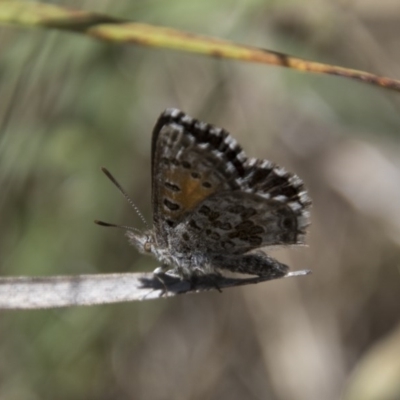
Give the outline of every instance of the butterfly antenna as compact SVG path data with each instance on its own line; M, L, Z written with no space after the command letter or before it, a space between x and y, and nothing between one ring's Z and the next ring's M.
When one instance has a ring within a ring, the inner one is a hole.
M138 215L139 217L149 230L150 228L149 226L143 215L126 192L118 182L108 170L104 167L100 168L103 172L110 180L119 190L123 195ZM102 225L105 226L111 226L118 227L118 225L115 225L109 224L107 225Z
M94 222L98 225L107 227L111 227L120 228L125 230L132 231L136 233L141 233L139 229L133 227L121 225L114 224L103 222L104 221L95 220Z

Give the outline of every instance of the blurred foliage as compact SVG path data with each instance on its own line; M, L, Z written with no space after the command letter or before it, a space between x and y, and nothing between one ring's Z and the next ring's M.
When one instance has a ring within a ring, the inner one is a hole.
M150 270L157 266L153 260L140 256L129 247L120 231L103 229L93 224L95 218L141 227L140 220L98 169L103 164L113 172L151 222L150 177L150 133L158 114L167 107L179 107L194 116L230 129L249 155L270 159L299 174L307 184L314 202L308 248L274 251L275 256L295 269L311 268L315 274L302 279L277 281L253 287L144 303L61 310L2 313L0 324L0 389L1 399L126 399L206 398L211 399L335 399L345 392L348 400L359 399L364 387L379 378L386 382L372 399L399 399L400 372L392 354L398 354L400 302L399 250L400 225L399 102L397 94L333 77L312 76L289 70L211 59L176 52L102 43L70 33L1 28L0 88L3 102L0 111L0 266L2 275L45 275ZM166 2L101 1L65 2L61 4L215 36L392 77L399 77L399 5L393 0L360 3L317 1L266 1Z

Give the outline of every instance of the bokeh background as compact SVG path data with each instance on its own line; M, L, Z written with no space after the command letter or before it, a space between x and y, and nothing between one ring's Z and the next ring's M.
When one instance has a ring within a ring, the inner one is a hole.
M127 243L121 231L95 226L94 219L143 227L140 219L100 171L100 166L108 166L151 222L150 146L153 123L164 108L175 106L198 118L227 128L251 156L270 159L303 177L313 201L312 219L307 248L273 250L271 254L295 269L311 268L313 275L228 290L138 303L38 311L0 312L0 399L31 399L165 399L390 400L400 399L400 94L340 78L305 74L287 69L213 59L178 52L104 43L80 35L48 30L28 30L6 27L0 28L0 272L2 276L32 276L153 270L157 265L154 260L139 255ZM400 3L396 0L332 1L326 0L224 1L70 1L61 4L233 40L316 60L400 78Z

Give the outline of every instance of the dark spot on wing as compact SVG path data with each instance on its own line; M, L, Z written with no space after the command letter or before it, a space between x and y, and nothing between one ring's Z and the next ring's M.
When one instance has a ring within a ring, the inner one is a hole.
M224 230L230 230L232 229L232 225L228 222L226 222L224 223L218 220L217 220L212 223L212 225L213 227L218 228Z
M210 182L206 181L202 183L202 186L206 188L211 188L212 186Z
M297 232L285 232L280 235L279 236L280 242L283 243L291 244L292 243L296 243Z
M266 178L271 174L272 168L268 168L250 167L247 171L247 172L250 176L249 180L248 181L248 185L249 187L253 187L255 185L261 185L264 190L265 190L263 183L268 182L271 180Z
M243 231L238 231L238 238L243 241L248 241L249 237L249 235L247 231L241 230Z
M227 208L227 212L235 214L239 214L245 210L245 207L241 205L232 205Z
M170 226L170 227L174 227L175 225L175 224L172 220L168 219L164 222L168 223L166 224Z
M224 140L220 145L218 149L220 152L224 153L228 150L229 146Z
M282 226L286 229L290 230L294 230L295 229L297 224L296 223L296 218L290 217L285 217L282 222Z
M283 195L289 197L287 198L291 198L298 195L299 191L299 187L294 187L287 183L286 186L282 186L271 189L269 192L271 194L271 198L272 197L276 195Z
M246 220L235 226L235 229L240 230L246 230L253 226L255 224L252 221L248 220Z
M241 232L236 230L228 234L228 236L231 240L232 239L239 237L240 233Z
M195 230L201 230L201 227L198 226L196 222L192 219L189 222L189 226Z
M191 168L191 164L187 161L182 161L182 167L186 169L190 169Z
M220 216L220 213L215 211L210 211L209 216L208 214L208 219L211 221L217 220Z
M218 148L221 143L221 141L224 139L219 135L214 134L209 136L209 142L213 147Z
M250 228L246 231L250 234L253 235L264 233L264 228L263 228L260 226L254 226Z
M186 241L188 241L190 238L187 232L185 232L182 234L182 238Z
M179 132L177 130L173 130L171 136L171 140L172 142L176 142L178 138Z
M165 198L163 202L166 207L172 211L176 211L180 209L180 206L178 204L174 203L169 200Z
M265 183L261 185L262 189L265 191L272 192L274 187L275 188L279 186L280 190L283 185L287 184L288 181L287 177L283 177L276 175L272 175ZM281 194L280 191L279 189L279 194Z
M198 142L202 143L207 142L208 142L209 133L208 130L209 128L208 123L205 127L205 129L201 128L201 126L198 122L194 124L194 128L193 130L194 136Z
M181 191L180 187L174 184L169 182L165 182L164 184L166 188L172 191L177 192Z
M235 149L231 149L226 152L225 155L228 160L231 161L235 160L237 156L241 151L242 150L238 147L233 148Z
M221 242L221 246L226 250L229 250L235 247L235 245L232 241L229 240Z
M211 210L208 206L204 205L202 205L198 212L201 214L208 216L210 215L211 211Z
M242 161L239 161L241 160L235 158L235 159L231 161L234 166L236 169L239 175L242 176L245 174L245 169L243 165Z
M192 178L197 179L201 178L200 177L200 174L196 172L192 172L191 174Z

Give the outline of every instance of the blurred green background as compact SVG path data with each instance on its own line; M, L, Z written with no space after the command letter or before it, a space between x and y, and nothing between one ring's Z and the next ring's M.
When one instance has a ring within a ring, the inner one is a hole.
M110 169L151 222L150 144L153 125L165 107L177 107L198 118L227 128L242 145L249 156L270 159L303 177L313 200L312 221L307 248L273 250L271 254L295 269L311 268L311 276L204 294L130 304L38 311L0 312L0 399L202 399L347 400L400 399L400 144L400 94L335 77L311 75L280 68L213 59L172 51L102 43L80 35L48 30L0 28L0 185L0 270L2 276L78 274L154 270L156 261L136 254L120 231L95 226L94 218L141 228L143 223L100 171L102 165ZM400 5L397 0L365 1L292 0L276 1L94 1L65 1L60 4L223 38L400 79Z

